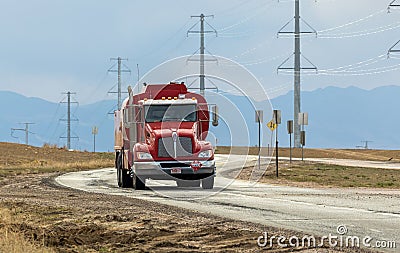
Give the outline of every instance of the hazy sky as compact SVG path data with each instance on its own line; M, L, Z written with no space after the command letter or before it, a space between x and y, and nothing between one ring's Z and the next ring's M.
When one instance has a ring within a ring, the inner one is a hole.
M290 73L277 75L276 67L293 53L293 38L277 38L276 32L294 16L294 0L206 0L202 1L174 0L169 1L153 0L142 1L132 0L105 1L95 0L0 0L1 45L0 50L0 90L8 90L57 102L62 99L61 93L67 91L77 92L76 99L83 104L114 97L106 94L116 83L116 74L106 72L113 64L109 57L125 57L130 60L125 63L133 72L123 76L124 86L137 82L136 64L139 64L141 75L169 59L194 53L199 47L199 38L195 35L187 36L186 31L199 20L190 16L202 13L215 16L206 20L218 31L218 37L209 34L206 39L206 48L210 53L234 60L248 68L260 81L272 98L292 89L293 78ZM333 85L343 87L352 85L367 89L385 85L397 85L400 74L400 59L386 57L387 50L400 39L400 10L387 11L388 0L301 0L301 17L318 32L318 37L307 35L302 40L302 54L309 59L319 68L318 75L313 72L303 74L302 89L311 90ZM307 26L302 22L302 29L307 30ZM290 23L287 30L294 26Z

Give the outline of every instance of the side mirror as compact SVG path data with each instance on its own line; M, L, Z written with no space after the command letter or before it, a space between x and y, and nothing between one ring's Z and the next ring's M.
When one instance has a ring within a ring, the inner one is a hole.
M212 125L214 126L218 126L219 115L218 114L218 108L215 104L212 108Z

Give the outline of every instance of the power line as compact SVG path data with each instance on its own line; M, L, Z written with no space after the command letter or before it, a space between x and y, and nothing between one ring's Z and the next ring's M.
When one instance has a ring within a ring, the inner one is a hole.
M25 144L28 145L29 145L29 133L33 134L33 133L29 131L29 125L34 124L36 123L27 122L23 122L25 123L21 123L19 124L24 124L25 126L25 128L11 128L11 136L15 138L17 137L13 136L14 131L21 131L25 132Z
M116 92L112 91L107 92L109 93L113 93L118 95L117 104L117 110L120 110L121 108L122 102L122 98L121 94L127 92L122 92L121 89L122 84L121 79L121 75L124 71L125 72L131 73L131 71L126 65L122 63L122 61L126 61L129 59L124 59L120 57L116 58L111 58L110 60L118 61L117 62L117 70L113 69L114 65L107 71L110 72L116 72L118 76L118 81L117 86L118 84L117 90ZM122 69L122 64L125 68L126 69Z
M216 29L212 27L209 23L205 21L205 18L210 17L215 17L212 15L206 15L202 14L199 16L191 16L191 18L196 18L194 17L200 18L199 22L193 25L187 32L187 36L190 34L194 33L196 34L200 34L200 76L199 74L200 80L200 91L201 95L204 95L205 89L205 60L204 56L205 52L205 42L204 40L205 34L211 33L215 33L217 37L218 35ZM199 23L200 23L200 30L191 30ZM205 30L204 22L205 23L213 30Z
M66 103L67 105L67 119L60 119L60 121L66 121L67 123L67 136L65 137L59 137L62 138L66 138L67 140L67 149L70 150L71 148L71 139L79 139L79 137L75 136L72 137L71 134L71 121L79 121L76 119L72 119L71 116L71 104L79 104L76 102L71 102L71 95L75 95L77 93L67 92L65 93L61 93L67 95L67 102L59 102L62 103Z
M295 0L295 9L294 24L295 28L294 31L285 31L285 28L294 20L292 19L283 26L278 32L278 36L283 34L294 34L294 54L293 52L294 60L294 67L285 67L284 65L289 61L290 57L283 62L278 68L278 73L282 70L294 70L294 121L294 147L301 147L300 125L297 124L298 120L298 116L301 111L300 95L301 89L301 83L300 72L305 69L312 70L318 70L314 64L301 54L301 50L300 46L301 40L301 34L317 34L316 30L313 28L305 21L300 18L300 0ZM300 29L300 21L307 25L311 31L302 32ZM301 67L301 60L302 58L306 60L312 67Z

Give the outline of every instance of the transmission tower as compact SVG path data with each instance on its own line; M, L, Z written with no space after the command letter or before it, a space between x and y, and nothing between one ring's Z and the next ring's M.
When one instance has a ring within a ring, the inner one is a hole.
M28 145L29 145L29 133L33 134L33 133L29 131L29 125L34 124L36 123L27 122L23 122L25 123L21 123L19 124L24 124L25 126L25 128L11 128L11 136L14 137L13 134L14 131L24 131L25 133L25 144Z
M71 148L71 139L80 139L76 136L71 137L71 121L79 121L76 119L72 119L71 116L71 104L77 104L77 102L73 101L72 103L71 99L71 95L75 95L77 93L67 92L65 93L61 93L67 95L67 102L59 102L62 103L66 103L67 105L67 119L59 119L62 121L66 121L67 123L67 136L65 137L59 137L62 138L67 139L67 149L70 150Z
M368 144L373 142L374 141L364 140L366 141L361 141L361 143L365 144L361 146L355 146L358 148L362 148L368 150L366 149L370 149L369 148Z
M396 2L398 2L398 0L394 0L389 4L388 9L388 11L389 13L392 8L395 9L399 7L400 7L400 4Z
M400 44L400 40L398 41L389 49L387 54L389 58L391 54L396 54L400 53L400 49L396 47ZM397 4L398 0L394 0L389 4L388 9L388 11L389 13L391 9L395 9L400 7L400 5L398 2Z
M113 69L114 66L113 66L107 71L110 72L117 72L118 77L117 90L118 91L109 91L108 93L118 94L117 106L117 110L120 110L121 108L122 102L122 98L121 94L127 92L122 92L121 89L122 83L121 79L121 75L123 72L127 72L131 73L131 71L126 65L122 63L122 61L126 61L129 59L124 59L120 57L116 58L112 58L109 60L113 61L117 61L117 70ZM124 68L126 69L122 69L122 66L126 67Z
M200 57L199 61L200 63L200 76L199 74L200 82L200 92L204 97L205 89L205 60L204 56L205 52L205 34L209 33L213 33L218 34L216 30L205 20L205 18L210 17L214 18L214 15L206 15L202 14L199 16L191 16L191 18L200 18L199 22L193 25L187 32L187 36L190 34L200 34ZM199 23L200 21L200 30L191 30ZM205 23L213 30L205 30L204 22Z
M311 27L307 22L300 18L300 0L295 0L294 32L292 31L284 31L284 29L294 20L292 19L282 27L279 31L277 35L291 34L294 35L294 51L293 55L286 59L278 68L278 74L280 70L294 70L294 134L294 147L301 147L301 139L300 126L298 123L298 116L301 111L301 85L300 87L301 81L301 70L317 70L317 67L309 60L301 54L301 34L317 34L316 30ZM308 31L302 32L300 29L300 20L313 31ZM293 57L294 55L294 67L287 67L283 66ZM312 67L301 67L301 60L302 58L306 60Z

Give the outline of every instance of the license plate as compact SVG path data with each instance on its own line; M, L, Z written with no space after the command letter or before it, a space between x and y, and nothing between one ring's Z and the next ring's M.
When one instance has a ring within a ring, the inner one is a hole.
M172 168L171 170L171 174L180 174L181 173L181 169L179 168Z

